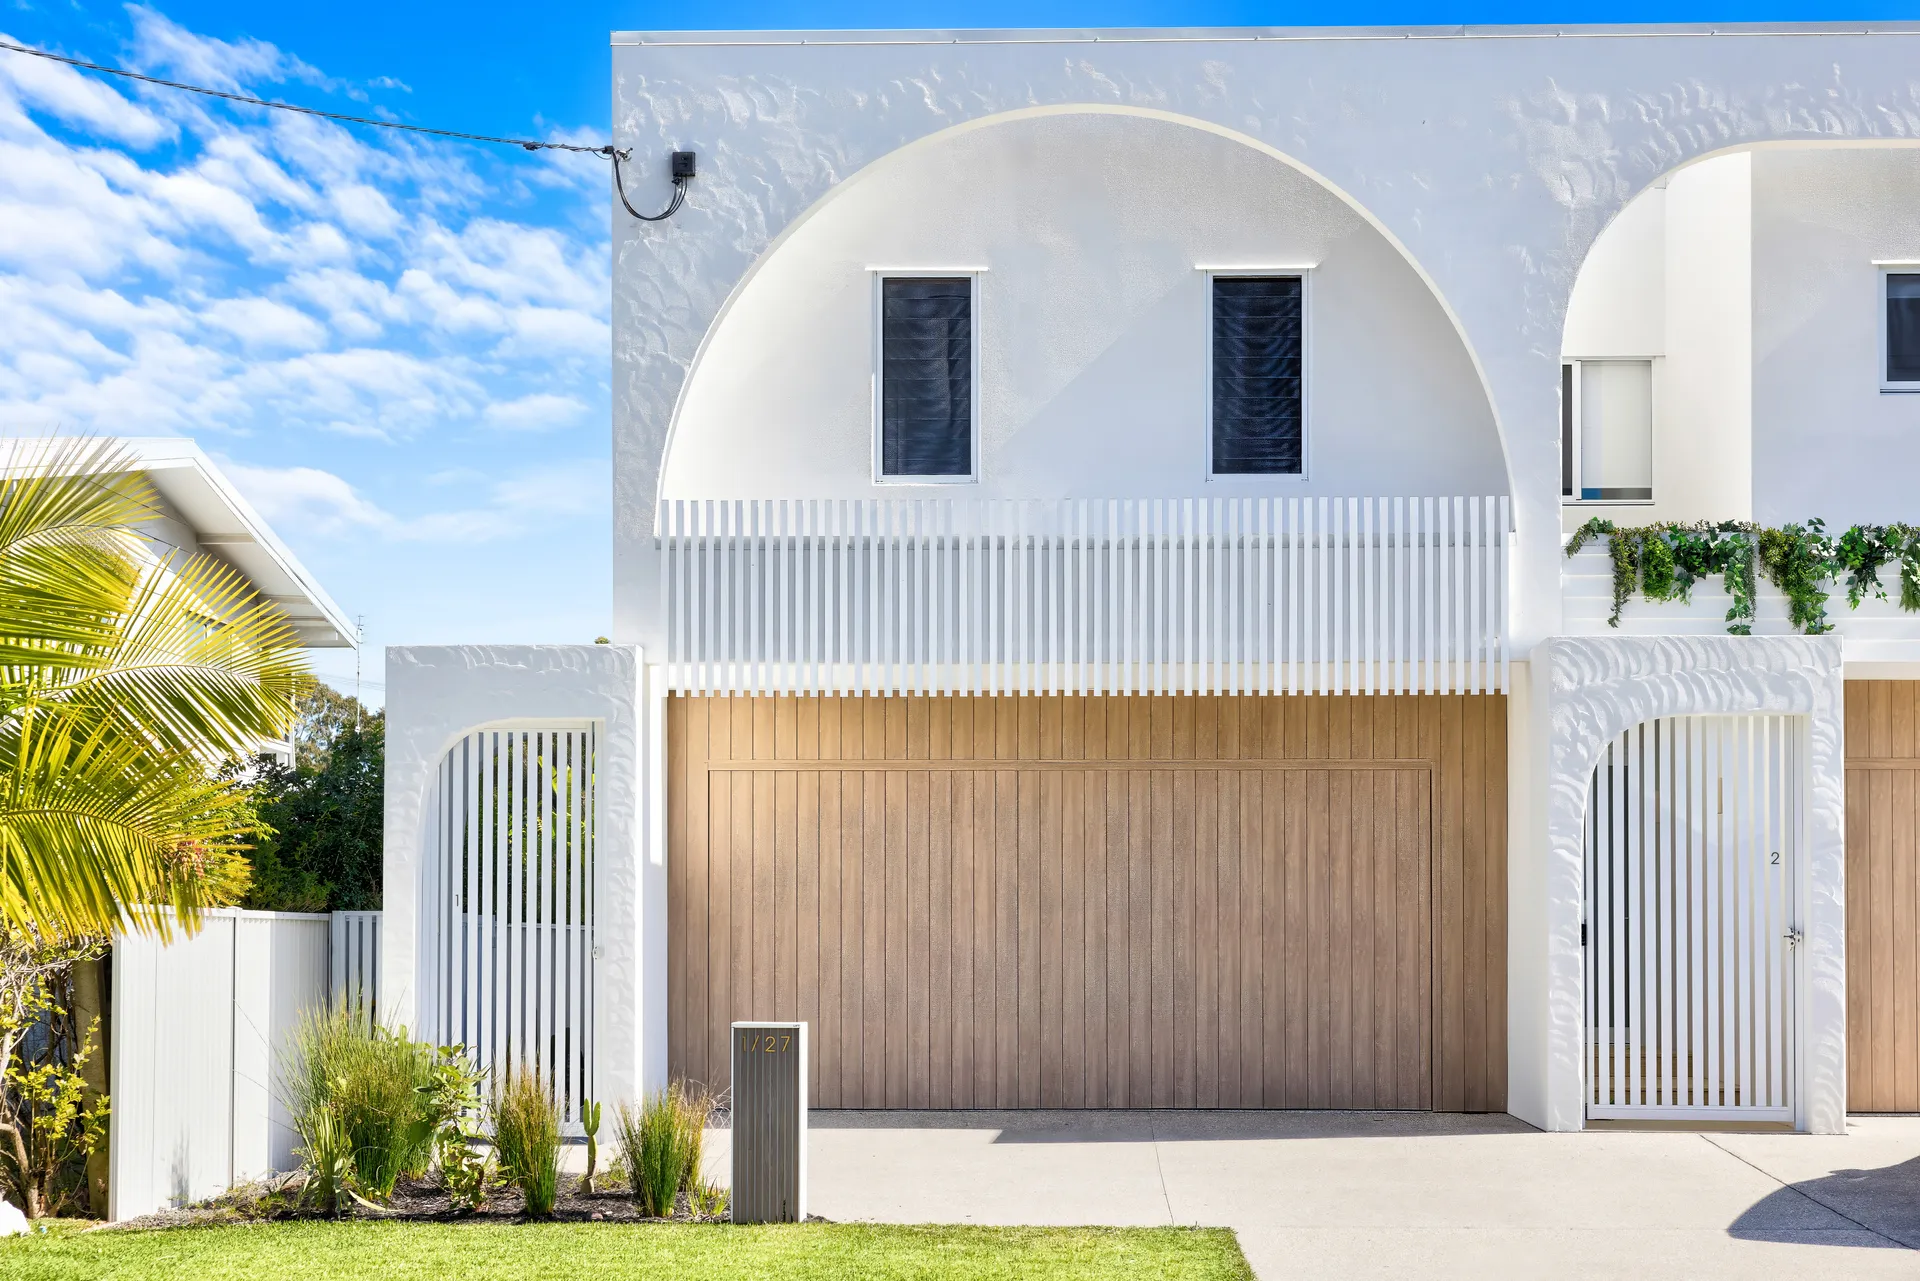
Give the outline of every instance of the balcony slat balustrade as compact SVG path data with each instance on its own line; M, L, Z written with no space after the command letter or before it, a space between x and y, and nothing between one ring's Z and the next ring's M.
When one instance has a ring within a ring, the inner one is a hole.
M660 508L657 535L670 688L681 692L881 694L1500 693L1508 689L1509 503L1505 496L1430 497L1077 500L667 500Z

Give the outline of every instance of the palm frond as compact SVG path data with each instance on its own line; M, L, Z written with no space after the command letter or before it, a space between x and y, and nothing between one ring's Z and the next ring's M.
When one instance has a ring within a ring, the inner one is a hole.
M153 929L166 936L172 918L192 930L203 909L235 900L246 886L245 841L259 828L250 796L240 784L214 777L196 762L156 754L109 723L90 722L60 710L35 709L19 718L19 733L0 737L0 919L59 935L105 932L115 928Z
M114 623L136 588L141 541L136 524L158 514L157 499L147 479L129 470L136 464L123 448L110 442L74 439L14 442L0 457L0 618L6 621L0 643L0 666L33 662L44 648L110 644Z
M123 632L97 665L77 667L43 689L43 697L119 718L165 750L231 756L254 750L262 739L283 739L291 732L297 698L312 682L296 635L278 606L261 600L233 569L203 555L161 563L131 602Z
M209 556L157 556L140 526L160 513L157 497L132 456L111 441L53 440L0 445L0 922L32 927L47 935L77 935L128 927L167 934L175 922L192 931L204 909L237 900L248 882L245 848L260 827L251 794L218 767L291 730L295 699L310 681L296 636L278 608L256 596L243 577Z

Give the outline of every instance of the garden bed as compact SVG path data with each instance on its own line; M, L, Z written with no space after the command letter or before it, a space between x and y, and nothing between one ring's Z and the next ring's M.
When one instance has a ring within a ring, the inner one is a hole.
M119 1231L231 1225L329 1218L303 1196L305 1176L295 1176L245 1185L202 1204L160 1212L112 1225L104 1230ZM386 1205L354 1204L340 1219L443 1223L470 1221L503 1223L525 1221L522 1196L509 1186L495 1187L482 1209L468 1210L456 1205L445 1187L436 1180L400 1180ZM589 1193L580 1191L578 1176L563 1176L550 1220L558 1222L722 1222L725 1214L698 1214L684 1193L672 1221L643 1215L628 1189L619 1185Z

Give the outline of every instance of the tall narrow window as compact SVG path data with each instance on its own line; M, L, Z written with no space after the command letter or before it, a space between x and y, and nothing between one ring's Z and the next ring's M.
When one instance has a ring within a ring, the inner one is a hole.
M880 470L885 477L967 478L973 472L973 388L972 279L968 277L912 278L887 277L881 281Z
M1561 403L1561 474L1563 498L1573 498L1575 490L1575 470L1574 423L1575 413L1574 390L1574 366L1567 362L1562 368Z
M1885 344L1884 385L1910 384L1920 391L1920 273L1887 272L1885 276Z
M1303 282L1300 276L1217 276L1212 279L1211 468L1215 475L1301 475L1303 470Z
M1652 362L1643 360L1578 361L1579 498L1589 501L1632 501L1652 499Z

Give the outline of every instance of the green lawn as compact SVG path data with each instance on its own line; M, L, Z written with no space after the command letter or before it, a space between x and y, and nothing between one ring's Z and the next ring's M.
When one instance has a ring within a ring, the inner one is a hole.
M1252 1276L1231 1232L1224 1229L1006 1228L840 1224L750 1227L669 1224L425 1224L299 1222L135 1232L69 1232L0 1241L0 1277L53 1281L119 1281L340 1278L344 1281L399 1281L403 1278L548 1278L577 1281L597 1275L704 1278L735 1276L788 1281L816 1278L1177 1278L1181 1281L1246 1281Z

